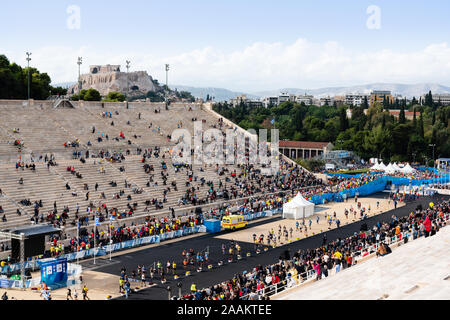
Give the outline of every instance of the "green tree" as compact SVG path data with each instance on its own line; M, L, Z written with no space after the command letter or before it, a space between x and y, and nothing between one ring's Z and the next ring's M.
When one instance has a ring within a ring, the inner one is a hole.
M64 88L60 86L56 87L51 87L51 94L54 95L64 96L67 95L67 88Z
M91 88L85 91L87 92L84 95L83 100L86 101L101 101L101 97L100 92L95 89Z
M344 131L348 129L349 127L349 125L346 110L344 107L341 107L339 111L339 117L340 131Z
M419 119L418 133L421 138L424 139L424 127L423 114L421 111Z
M404 124L406 123L405 110L404 106L402 104L400 111L399 118L399 122L400 124Z
M306 114L306 108L299 104L295 104L290 113L292 117L293 126L295 130L301 132L303 129L303 121Z
M15 63L11 63L5 55L0 55L0 99L28 99L28 75L31 74L30 81L31 86L30 88L31 98L37 100L46 100L54 91L65 92L60 88L56 89L51 86L51 79L47 73L42 73L35 68L23 68Z
M113 92L109 92L105 100L103 101L114 102L124 102L126 98L125 95L119 92L111 91Z

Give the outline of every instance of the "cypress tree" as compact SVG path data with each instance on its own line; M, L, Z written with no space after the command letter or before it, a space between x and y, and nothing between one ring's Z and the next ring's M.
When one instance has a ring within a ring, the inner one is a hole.
M369 107L367 96L365 96L364 99L362 106L363 110L366 109L370 108Z
M419 134L422 139L424 139L424 127L423 118L423 114L421 111L419 119Z
M347 117L346 110L345 108L340 108L340 116L339 114L340 122L340 131L342 132L348 129L348 121Z
M402 124L406 123L405 110L404 106L402 104L399 116L399 123Z

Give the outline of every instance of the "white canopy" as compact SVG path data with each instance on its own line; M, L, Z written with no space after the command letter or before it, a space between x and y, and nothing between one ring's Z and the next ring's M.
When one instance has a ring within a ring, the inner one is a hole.
M378 167L379 170L383 170L383 171L387 168L385 164L382 162L381 161L381 165L380 163Z
M283 205L283 218L290 219L295 219L295 220L312 216L314 213L314 209L315 205L303 198L303 196L298 192L297 196L292 199L288 202Z
M414 173L416 170L411 167L409 163L405 166L405 167L401 169L401 172L407 174Z
M400 171L402 169L396 164L398 163L394 163L393 165L393 169L396 171Z
M370 170L374 170L375 171L380 170L380 163L379 165L378 160L375 160L375 164L370 168Z
M389 163L389 165L383 170L387 173L395 173L396 170L395 169L392 164L393 163Z

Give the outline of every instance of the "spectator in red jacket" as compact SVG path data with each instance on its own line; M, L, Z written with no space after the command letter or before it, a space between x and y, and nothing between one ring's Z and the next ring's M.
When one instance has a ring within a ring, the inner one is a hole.
M428 237L430 233L431 229L431 222L429 218L429 216L426 216L424 223L423 222L424 227L424 231L425 237Z

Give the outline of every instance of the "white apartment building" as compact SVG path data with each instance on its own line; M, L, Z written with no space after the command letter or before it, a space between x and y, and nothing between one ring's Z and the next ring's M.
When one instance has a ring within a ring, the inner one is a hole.
M345 97L345 104L348 105L359 106L362 104L363 104L365 98L367 98L368 104L370 100L370 96L366 94L361 94L357 93L355 94L347 94Z
M278 104L280 104L284 102L291 101L291 95L287 93L280 93L280 95L278 97Z
M241 95L236 97L237 98L231 99L230 98L230 103L234 108L242 103L246 104L249 100L246 96L245 94Z
M433 94L432 97L433 97L433 101L434 103L438 103L440 101L442 105L446 106L450 105L450 94ZM423 95L422 101L425 101L425 97Z
M313 104L314 96L304 94L306 95L300 95L296 96L296 102L300 104L301 103L303 102L306 105L311 105Z
M267 108L272 105L273 106L274 106L278 105L278 97L265 97L263 100L263 105Z
M228 100L233 107L239 106L242 103L248 106L253 107L261 107L264 105L263 101L250 99L247 98L246 95L240 95L233 99Z
M333 102L333 98L332 98L328 96L329 97L320 98L320 106L322 106L327 105L332 106L334 101Z

